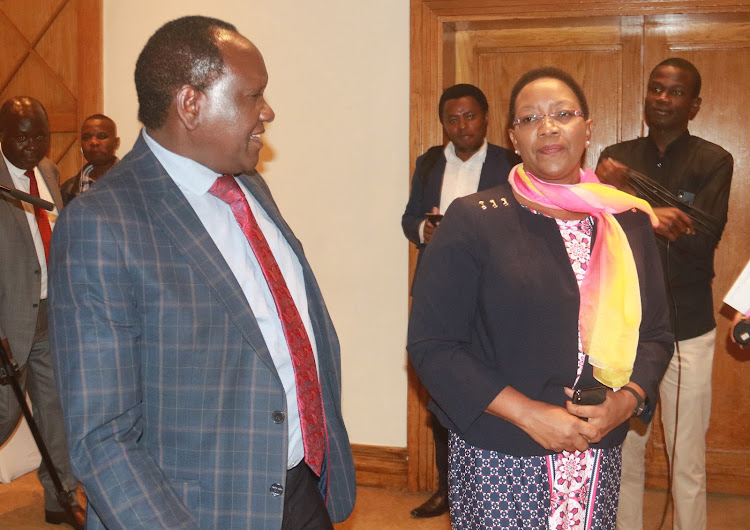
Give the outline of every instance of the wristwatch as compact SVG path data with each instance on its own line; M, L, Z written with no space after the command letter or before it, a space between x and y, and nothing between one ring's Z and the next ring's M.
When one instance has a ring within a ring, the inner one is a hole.
M637 399L637 403L632 416L637 417L642 413L645 407L645 400L636 390L628 386L624 386L619 389L624 390L630 392Z

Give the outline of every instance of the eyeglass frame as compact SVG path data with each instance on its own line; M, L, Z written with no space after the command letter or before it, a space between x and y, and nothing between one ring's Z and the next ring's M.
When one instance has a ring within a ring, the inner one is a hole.
M551 118L556 123L561 123L557 119L559 113L567 112L572 113L571 119L575 117L584 117L583 112L579 110L563 109L556 112L544 114L533 114L517 118L512 121L512 127L522 125L522 120L528 118L534 118L539 121L526 124L532 126L537 126L544 122L545 117Z

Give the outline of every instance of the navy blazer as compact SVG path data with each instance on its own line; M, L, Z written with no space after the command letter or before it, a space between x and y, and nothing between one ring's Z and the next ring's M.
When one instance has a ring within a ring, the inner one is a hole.
M439 207L446 160L444 153L440 153L437 160L424 179L420 178L423 163L429 151L417 159L414 173L412 179L410 196L402 218L402 226L405 236L422 250L425 245L420 243L419 232L419 226L425 218L425 214L431 211L433 207ZM481 172L477 191L482 191L506 182L511 168L522 161L513 151L488 143L486 157ZM442 148L437 146L430 149Z
M50 336L74 470L88 496L87 528L281 528L287 460L286 396L258 324L238 282L190 204L139 135L133 150L92 188L63 209L53 235L50 269ZM354 506L355 478L350 444L341 413L341 373L339 343L316 280L300 244L280 214L263 179L257 174L238 177L277 225L301 263L318 352L319 371L327 429L327 449L319 487L333 521L345 520Z
M443 425L475 446L517 456L551 454L517 426L485 412L488 405L508 385L532 399L563 407L567 398L562 388L573 385L576 375L578 344L579 289L556 220L530 212L519 204L507 182L501 186L454 201L426 249L414 287L407 346L411 362L432 398L430 406ZM628 211L616 216L625 232L633 252L639 278L643 318L632 379L646 391L652 408L658 402L658 385L671 359L673 344L658 251L649 218L641 212ZM593 447L614 447L622 442L629 426L626 421ZM596 386L591 367L587 362L577 387ZM652 409L640 417L649 422Z

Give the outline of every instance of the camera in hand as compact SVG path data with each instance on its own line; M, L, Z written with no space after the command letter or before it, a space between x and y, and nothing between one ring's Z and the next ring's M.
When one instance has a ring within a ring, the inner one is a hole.
M750 343L750 319L743 319L738 322L734 328L733 333L734 340L739 344L744 346Z

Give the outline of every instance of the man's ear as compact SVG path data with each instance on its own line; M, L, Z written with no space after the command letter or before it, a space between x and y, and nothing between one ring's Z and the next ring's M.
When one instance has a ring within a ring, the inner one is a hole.
M178 117L188 131L194 131L200 122L200 111L203 100L204 94L192 85L186 84L179 88L175 96L175 105Z
M697 97L692 100L690 108L689 120L692 120L697 114L700 108L702 102L702 98L701 97Z

